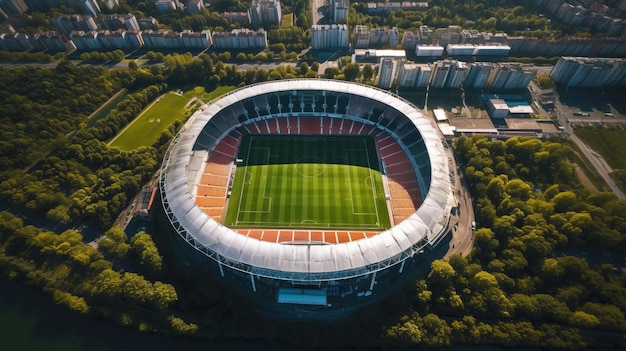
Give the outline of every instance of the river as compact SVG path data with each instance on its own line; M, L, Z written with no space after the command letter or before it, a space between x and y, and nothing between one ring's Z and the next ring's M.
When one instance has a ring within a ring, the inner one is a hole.
M0 343L2 350L19 351L41 350L52 351L102 351L149 350L153 351L166 350L223 350L227 351L250 350L281 350L286 348L279 345L266 345L262 343L250 341L224 341L216 342L171 338L139 332L105 321L81 315L53 303L51 297L35 289L23 286L8 280L4 276L0 276Z

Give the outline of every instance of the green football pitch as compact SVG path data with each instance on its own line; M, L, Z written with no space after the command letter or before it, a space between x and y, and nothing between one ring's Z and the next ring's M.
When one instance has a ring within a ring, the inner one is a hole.
M390 223L374 141L371 137L355 136L309 136L245 135L242 139L237 157L238 161L229 202L225 224L234 227L265 228L296 228L382 230L390 227Z

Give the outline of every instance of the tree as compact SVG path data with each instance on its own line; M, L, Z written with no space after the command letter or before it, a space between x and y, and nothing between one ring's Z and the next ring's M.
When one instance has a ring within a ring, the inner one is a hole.
M431 264L430 273L429 271L428 278L429 286L432 286L442 288L450 287L456 275L454 268L447 262L443 260L434 260Z
M509 317L513 311L513 306L510 301L500 289L498 281L494 275L485 271L482 271L475 274L469 283L473 293L468 302L468 306L473 309L476 314L484 316L490 316Z
M509 178L505 175L500 175L490 180L485 189L485 194L490 199L492 203L499 204L505 199L506 195L505 185Z
M434 314L429 314L423 317L423 328L426 332L425 334L424 341L426 345L439 346L446 346L450 345L451 329L447 324L445 320Z
M224 62L229 62L231 59L231 53L228 51L224 51L218 55L218 60Z
M499 241L495 237L494 232L488 228L480 228L476 230L474 235L475 239L474 240L475 244L474 251L479 257L487 259L492 259L494 256L493 250L495 250L499 245Z
M151 272L156 273L160 272L162 268L162 258L159 253L157 248L153 241L151 236L143 231L142 231L134 235L131 241L131 246L135 253L139 258L141 264Z
M315 72L319 72L319 63L317 62L313 62L311 65L310 69Z
M560 301L554 297L548 294L537 294L532 296L536 301L540 307L541 311L541 318L557 322L568 322L572 313L568 307L565 303Z
M374 71L371 64L365 64L363 68L363 73L362 71L363 77L364 81L368 81L372 79L374 72Z
M417 344L421 343L423 338L423 334L419 326L412 320L405 316L401 324L395 325L387 329L386 336L392 340L410 344Z
M309 65L305 62L304 62L300 65L299 70L300 75L304 76L305 75L309 72Z
M158 308L162 310L166 309L170 304L178 300L178 296L176 290L172 285L163 283L158 281L153 284L153 297L154 305Z
M541 307L538 301L530 296L523 294L512 294L510 300L514 307L515 317L520 318L525 318L533 320L538 320L541 316Z
M46 215L47 218L52 221L65 224L66 223L70 222L71 218L68 206L64 205L59 205L54 208L49 210Z
M89 307L86 302L84 298L77 296L65 291L55 290L53 294L54 301L58 304L62 304L65 305L71 309L76 311L82 314L85 314L89 312Z
M329 79L333 79L339 73L339 69L336 67L326 67L324 73L323 77Z
M254 56L255 61L263 62L267 61L267 56L263 53L259 53Z
M91 292L93 295L115 299L121 296L122 290L122 286L123 282L122 277L120 273L109 268L104 270L98 274L93 285Z
M555 85L553 81L549 75L537 75L535 79L540 87L540 88L544 89L548 89L555 88Z
M359 64L355 62L356 63L350 63L345 66L343 70L344 76L345 76L345 80L350 81L355 81L358 77L360 73L360 68Z
M20 229L23 225L23 220L15 216L11 212L2 211L0 214L0 242L4 242L5 239L10 237L13 233Z
M626 331L626 320L623 313L617 306L590 302L586 302L584 306L582 306L581 310L586 313L596 317L600 322L600 326L607 329L612 330Z
M122 297L130 301L139 303L144 304L151 302L153 298L154 292L152 284L148 281L142 276L138 274L130 272L125 272L122 277L121 289Z
M168 321L170 322L172 330L179 335L191 335L196 333L199 329L198 325L193 323L187 323L182 319L173 315L168 316Z
M127 238L126 234L122 228L114 227L104 233L106 234L98 240L98 248L106 255L113 259L117 259L121 260L125 257L130 249L130 245L126 242Z

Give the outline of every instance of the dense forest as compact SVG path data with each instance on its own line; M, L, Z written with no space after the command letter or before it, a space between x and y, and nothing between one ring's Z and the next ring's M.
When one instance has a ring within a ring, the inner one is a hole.
M89 115L121 88L127 79L122 71L110 70L95 67L79 68L66 61L51 69L27 67L2 70L0 109L1 126L0 159L3 165L0 175L0 197L6 206L14 205L23 210L40 214L54 223L64 224L80 219L102 226L110 225L112 220L138 191L143 184L156 170L158 157L156 148L146 148L123 154L119 150L107 148L104 142L136 116L139 111L161 93L165 87L165 83L139 88L131 94L105 118L97 121L93 127L87 127L85 123Z
M155 145L126 152L106 147L106 142L137 116L142 109L170 87L200 84L211 90L220 84L241 86L271 80L317 76L318 62L304 63L297 69L291 66L279 66L270 70L253 68L243 71L235 65L224 64L220 59L224 55L202 54L196 57L186 54L159 55L164 64L111 70L101 67L81 67L64 60L54 69L35 67L0 68L0 163L0 198L5 207L15 206L19 210L38 214L56 224L67 224L82 220L102 228L107 228L135 194L156 170L169 140L180 125L180 121L161 135ZM91 113L121 89L129 89L129 95L106 116L96 121L89 120ZM355 80L361 76L359 66L344 58L340 67L328 70L323 77ZM373 77L372 67L364 70L367 81Z
M221 84L241 86L263 81L315 75L318 64L241 71L218 60L216 55L163 55L164 65L111 70L94 67L77 67L65 60L54 69L29 67L0 69L0 131L2 167L0 171L0 269L12 279L44 289L57 302L79 313L105 317L139 330L209 339L239 338L273 340L297 345L312 333L318 336L308 347L395 348L466 343L575 349L585 346L613 346L623 344L626 331L626 276L622 270L626 236L625 202L608 193L592 193L580 185L570 161L570 150L559 141L515 138L493 142L482 136L460 137L454 147L473 197L478 227L475 236L475 248L469 257L454 256L433 262L430 273L398 296L362 312L342 326L259 320L248 304L209 280L197 280L194 272L172 271L171 255L156 233L138 233L131 238L110 224L157 169L165 149L183 121L176 122L153 144L126 153L105 144L144 107L168 89L201 84L209 91ZM345 60L325 77L338 79L358 79L373 74ZM109 114L94 122L88 118L99 106L121 89L128 89L128 95ZM95 245L88 245L78 229L86 226L102 235Z
M415 284L412 310L386 329L386 336L398 346L422 344L442 346L458 343L498 344L508 346L577 349L589 346L611 345L612 340L623 343L626 332L626 276L622 268L626 246L626 221L623 216L626 206L626 201L617 199L612 193L591 193L582 187L575 176L573 166L568 159L571 151L558 140L544 142L533 138L514 138L490 141L485 136L459 137L454 147L474 200L478 228L475 233L475 248L468 257L453 256L445 260L433 261L429 275Z

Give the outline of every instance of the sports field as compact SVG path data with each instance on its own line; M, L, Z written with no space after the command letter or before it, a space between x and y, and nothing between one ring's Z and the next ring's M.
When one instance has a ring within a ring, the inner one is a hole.
M380 230L390 228L390 223L374 141L371 137L351 136L332 137L323 136L245 135L240 145L237 165L227 212L225 224L232 227L269 228L361 229Z
M210 101L234 89L234 86L221 86L210 92L205 92L204 87L198 87L184 92L169 92L161 96L140 113L135 119L114 138L110 141L109 146L118 148L125 151L133 150L142 146L149 146L156 142L162 131L168 128L174 121L183 119L186 113L196 110L197 106L194 102L203 101L205 102Z

